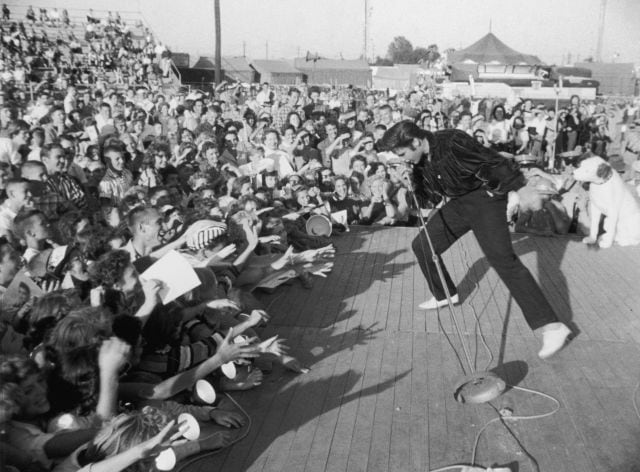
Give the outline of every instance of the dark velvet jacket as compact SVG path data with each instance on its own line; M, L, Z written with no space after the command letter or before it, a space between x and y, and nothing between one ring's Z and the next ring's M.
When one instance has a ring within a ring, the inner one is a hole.
M439 203L443 196L456 198L482 187L493 194L504 194L522 187L526 182L518 164L513 160L504 157L492 149L485 147L464 131L452 129L447 129L433 133L428 136L430 151L428 155L424 155L414 168L413 176L416 195L424 202Z

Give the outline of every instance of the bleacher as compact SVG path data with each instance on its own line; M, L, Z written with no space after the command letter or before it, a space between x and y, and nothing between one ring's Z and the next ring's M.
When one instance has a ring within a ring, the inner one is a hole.
M32 5L37 21L33 23L26 19L28 4L6 4L12 13L10 21L0 20L0 26L6 31L14 24L22 22L29 32L32 26L37 36L46 35L49 41L63 40L63 47L68 47L69 39L71 35L76 38L83 53L74 55L74 62L79 63L83 67L89 67L88 56L91 50L90 45L85 36L88 22L87 17L90 13L90 9L68 9L69 25L64 25L61 20L54 22L41 22L39 12L40 6L36 4ZM140 11L118 11L123 26L130 31L134 42L143 42L149 32L156 40L162 40L152 29ZM162 78L162 89L165 94L172 94L179 90L182 85L180 74L177 68L172 63L170 78ZM121 92L129 86L125 83L118 83L116 74L111 71L105 71L103 78L111 88ZM101 32L105 25L110 11L95 9L91 11L94 18L102 21L96 25L96 31ZM58 12L61 14L65 4L58 4Z

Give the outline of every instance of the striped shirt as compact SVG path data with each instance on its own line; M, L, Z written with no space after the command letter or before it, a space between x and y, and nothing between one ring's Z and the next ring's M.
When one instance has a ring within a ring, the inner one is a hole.
M65 174L58 174L49 176L46 184L49 191L59 194L64 198L72 202L77 208L84 208L87 204L87 202L84 191L75 179Z
M110 198L115 204L119 204L124 197L126 193L133 185L133 178L131 172L125 169L118 175L112 169L108 169L105 175L99 184L99 193L101 198Z

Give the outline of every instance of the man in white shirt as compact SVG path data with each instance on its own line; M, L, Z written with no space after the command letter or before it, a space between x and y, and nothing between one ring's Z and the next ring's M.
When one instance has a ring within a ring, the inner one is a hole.
M272 102L273 94L270 89L269 83L263 82L261 91L256 95L256 100L261 107L270 109L273 104Z
M4 236L10 241L15 241L14 227L13 223L16 216L19 211L24 208L29 208L33 207L33 201L31 193L29 189L29 181L19 178L7 180L6 189L7 198L0 206L0 236Z
M76 88L70 84L67 89L67 93L64 99L64 110L65 114L69 114L73 110L76 108Z
M14 165L19 165L23 159L18 151L20 147L27 144L29 125L25 122L21 120L16 120L9 125L8 130L8 137L0 137L0 162L5 162Z
M547 128L546 111L543 107L538 107L533 110L533 118L528 123L528 128L535 128L536 133L532 135L533 144L530 151L532 155L538 156L542 156L542 147L545 136L546 126Z
M100 134L103 128L108 125L113 125L113 120L111 117L111 107L108 103L104 102L100 104L100 112L95 116L96 122L96 126Z
M59 137L63 135L65 131L65 113L62 107L57 106L52 109L50 114L51 122L43 126L45 133L45 144L51 144L58 141Z
M44 117L49 113L50 107L47 102L49 98L49 92L46 90L39 92L38 94L36 103L29 114L29 117L32 123L37 123Z

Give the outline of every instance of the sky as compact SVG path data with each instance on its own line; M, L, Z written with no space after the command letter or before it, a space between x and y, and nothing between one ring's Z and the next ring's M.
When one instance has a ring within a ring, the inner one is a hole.
M435 43L443 50L452 47L457 49L469 46L491 30L495 35L512 48L524 53L536 55L549 64L561 64L571 53L572 62L595 55L601 0L368 0L370 14L367 57L384 56L388 46L395 36L405 36L415 46L427 46ZM309 51L322 57L351 59L360 56L364 49L364 28L365 0L221 0L222 38L222 53L227 56L244 55L256 59L290 58ZM175 52L190 52L192 65L200 55L213 55L215 45L213 0L39 0L35 5L66 7L70 9L92 8L100 10L140 11L157 36ZM607 0L602 60L621 62L640 62L640 0Z

